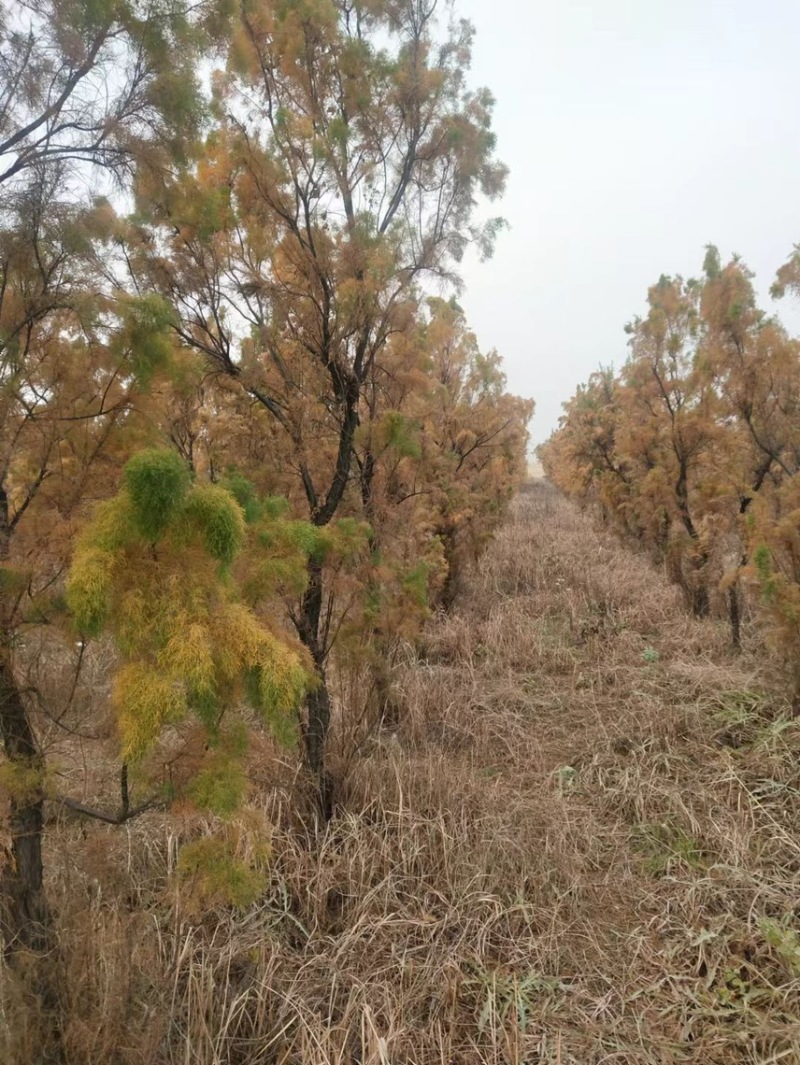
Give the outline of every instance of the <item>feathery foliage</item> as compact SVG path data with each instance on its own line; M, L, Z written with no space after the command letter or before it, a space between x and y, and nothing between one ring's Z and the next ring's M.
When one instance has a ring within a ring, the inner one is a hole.
M89 636L108 630L124 660L115 678L113 699L125 760L140 757L157 741L163 728L193 712L213 731L225 710L235 708L246 693L258 693L252 704L284 739L292 732L294 716L310 681L301 654L267 628L236 595L235 586L225 574L242 546L246 522L235 497L220 486L192 482L187 467L175 452L149 449L134 456L124 468L124 486L116 498L102 505L80 539L67 585L67 601L80 631Z

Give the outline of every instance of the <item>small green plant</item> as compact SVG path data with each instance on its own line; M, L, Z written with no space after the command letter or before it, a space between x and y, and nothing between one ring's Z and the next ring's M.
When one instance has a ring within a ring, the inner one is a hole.
M577 778L577 771L572 765L564 765L555 770L553 774L555 778L557 791L561 798L568 794L574 789Z
M714 712L715 719L728 726L737 726L747 724L764 711L765 697L762 693L745 690L733 690L720 693Z
M759 919L758 926L760 931L766 942L778 956L783 964L789 976L795 979L800 977L800 936L792 924L793 919L791 914L787 914L779 921L766 917Z
M642 660L648 663L654 663L658 661L660 657L659 653L655 648L648 646L642 653Z
M713 992L720 1005L730 1011L743 1011L769 1001L771 993L768 988L756 985L749 979L742 975L742 971L734 968L728 968L721 974L722 982L715 987Z
M634 841L637 848L646 855L646 868L654 876L668 875L677 863L696 869L703 868L706 864L701 845L694 839L678 827L664 823L645 823L637 826L634 833Z
M466 986L477 986L483 997L483 1003L478 1019L478 1029L481 1034L499 1024L504 1025L512 1017L519 1033L524 1035L535 1000L539 996L568 991L569 987L556 977L545 976L534 971L521 977L516 974L496 970L488 971L475 964L476 976L465 981Z

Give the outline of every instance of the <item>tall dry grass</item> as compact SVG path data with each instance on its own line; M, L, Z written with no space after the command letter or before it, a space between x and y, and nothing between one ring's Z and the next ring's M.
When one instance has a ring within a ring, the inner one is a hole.
M403 720L397 732L373 737L356 758L343 749L335 817L324 829L303 814L302 783L276 752L263 748L255 806L271 828L270 883L262 900L246 912L196 913L173 886L179 843L209 828L195 817L148 815L120 830L60 817L48 830L49 891L57 912L64 1058L72 1065L268 1065L545 1065L713 1065L800 1062L800 727L771 686L770 664L758 647L732 658L722 625L689 619L664 576L605 536L546 484L536 483L523 493L453 617L432 619L423 648L408 654L396 681ZM0 1062L29 1063L37 1010L7 973L0 983Z

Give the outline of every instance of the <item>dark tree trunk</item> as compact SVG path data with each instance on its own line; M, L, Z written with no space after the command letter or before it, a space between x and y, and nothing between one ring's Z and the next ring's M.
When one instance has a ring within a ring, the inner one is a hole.
M8 796L8 827L11 843L0 855L0 924L6 960L17 973L26 990L38 999L40 1012L35 1036L36 1060L53 1065L63 1061L60 1027L57 961L53 948L51 922L43 885L42 839L44 819L43 760L12 666L12 608L0 589L0 741L13 774ZM10 556L12 524L9 520L8 496L0 482L0 562L7 562Z
M332 780L326 768L326 747L331 717L331 701L325 673L328 634L327 627L322 625L323 589L322 564L311 557L307 565L308 581L296 623L299 637L312 656L317 676L317 683L306 699L307 718L305 734L305 749L307 764L317 780L320 807L323 817L329 818L332 804ZM335 469L325 498L321 502L308 471L304 469L303 478L312 523L319 528L328 525L336 514L349 481L355 434L359 422L358 409L362 379L356 374L347 374L331 356L327 348L323 361L331 375L334 393L341 406L342 418ZM366 333L355 361L362 361L368 337Z
M708 551L701 546L701 538L691 516L688 501L688 474L686 461L681 458L678 479L675 486L675 493L681 521L692 542L690 557L690 577L689 598L692 611L695 617L708 617L710 609L710 603L706 580L703 571L708 561Z
M710 612L709 599L707 588L704 585L700 584L692 589L691 602L692 612L695 617L700 618L704 618L708 617Z
M459 570L457 555L456 537L455 530L450 527L445 527L438 530L442 541L447 570L440 596L440 604L446 613L450 612L460 591L461 581L461 574Z
M43 891L42 843L43 818L43 792L35 779L21 780L16 795L14 786L10 789L9 813L11 844L0 879L3 896L3 930L8 952L12 953L19 948L40 951L46 949L48 941L48 913ZM27 713L12 673L7 649L0 649L0 728L6 756L15 770L41 772L41 760Z
M320 812L323 819L327 822L332 815L333 801L333 779L326 765L326 747L331 715L330 696L324 674L318 671L318 685L309 695L306 702L308 719L305 740L307 762L316 779Z
M58 1065L63 1061L57 967L58 959L54 950L50 914L43 888L42 842L44 797L41 785L35 778L43 766L26 710L11 670L7 649L0 650L0 728L6 756L15 769L32 771L33 780L20 780L20 793L16 794L12 783L9 798L9 826L12 846L2 855L3 867L0 876L0 920L7 961L18 974L26 990L39 1001L33 1015L39 1017L34 1041L36 1060L47 1065Z
M46 946L48 917L43 891L42 843L43 817L43 792L35 776L43 767L31 724L13 672L11 659L12 629L10 622L11 608L0 589L0 733L5 755L13 769L25 774L25 779L9 789L9 827L11 846L4 856L3 870L0 874L0 907L3 933L7 954L12 955L17 949L44 950ZM12 526L10 521L8 497L4 485L0 482L0 563L6 563L10 557Z
M324 650L320 638L320 627L323 597L322 566L317 560L310 559L308 563L308 583L303 598L297 627L300 638L311 654L316 670L316 685L306 699L307 719L305 733L305 749L307 764L317 781L321 812L326 819L330 816L332 783L326 768L326 746L331 717L331 702L324 669Z
M737 652L741 650L741 597L738 580L738 577L731 585L728 590L728 609L732 648Z

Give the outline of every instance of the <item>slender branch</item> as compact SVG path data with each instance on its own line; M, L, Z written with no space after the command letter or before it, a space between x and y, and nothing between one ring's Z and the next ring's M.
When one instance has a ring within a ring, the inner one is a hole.
M119 813L113 814L91 807L67 796L58 796L53 801L70 810L83 816L109 824L120 825L136 817L149 810L163 805L163 801L155 797L133 808L121 809Z

